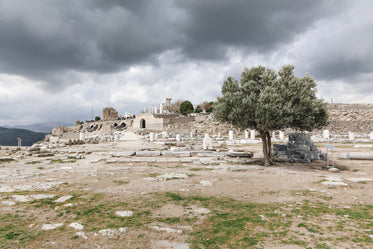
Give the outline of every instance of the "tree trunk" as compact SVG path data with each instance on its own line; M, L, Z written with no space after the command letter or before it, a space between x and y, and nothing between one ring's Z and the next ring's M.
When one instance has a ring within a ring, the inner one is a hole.
M271 159L270 150L271 150L269 146L270 146L269 142L271 141L270 138L269 133L267 132L261 131L260 132L260 136L262 141L263 147L264 162L266 166L270 166L271 164ZM267 134L268 133L268 136Z
M271 134L269 130L268 132L266 132L267 137L268 141L267 140L268 152L269 158L272 163L271 157L272 159L272 155L271 140Z

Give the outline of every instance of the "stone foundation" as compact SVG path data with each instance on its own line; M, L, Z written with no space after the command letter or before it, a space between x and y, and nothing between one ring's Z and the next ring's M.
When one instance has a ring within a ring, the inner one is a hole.
M273 155L280 159L289 159L295 162L300 163L309 163L315 160L326 160L326 154L321 152L317 147L312 141L309 133L302 133L296 132L289 134L289 141L287 145L275 144L273 146Z

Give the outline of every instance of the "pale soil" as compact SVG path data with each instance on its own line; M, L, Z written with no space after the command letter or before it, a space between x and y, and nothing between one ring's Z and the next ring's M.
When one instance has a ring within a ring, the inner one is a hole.
M183 195L213 196L219 198L228 197L238 200L253 203L275 203L286 204L302 202L306 199L312 202L322 202L341 206L364 205L373 205L372 191L373 185L373 161L353 160L339 160L338 155L353 151L373 152L372 148L355 148L351 145L336 145L334 152L335 165L344 169L338 173L331 173L322 168L327 162L305 164L279 163L270 167L242 164L237 159L206 157L172 158L156 157L150 158L128 157L112 157L110 152L135 151L145 147L157 150L162 146L143 142L121 142L93 145L78 145L58 149L60 153L48 158L29 157L19 158L12 162L0 164L0 213L19 211L26 215L32 213L38 217L39 225L34 229L39 229L42 224L52 222L47 218L53 216L53 210L38 212L27 206L27 202L10 205L4 201L12 201L11 195L27 194L38 190L60 196L79 191L91 196L96 193L106 194L108 200L130 200L153 193L173 192ZM132 248L130 238L137 240L136 245L142 248L177 248L173 242L186 242L189 238L186 233L193 230L192 226L184 227L173 224L172 228L184 231L184 233L148 230L144 232L148 241L141 242L136 238L141 232L129 229L124 236L123 248ZM198 206L192 206L187 209L179 205L169 203L151 210L154 217L169 217L198 216L201 222L210 211ZM110 238L93 236L86 230L88 240L80 238L83 248L96 248L100 245L104 248L117 248L119 241L110 241ZM53 241L53 237L45 241L36 241L22 247L45 247L54 248L75 247L77 242L69 239ZM85 158L72 163L50 163L49 159L65 159L72 154L82 154ZM249 145L229 148L253 151L254 157L258 157L261 150L261 145ZM325 179L331 176L342 179L346 186L334 186L325 184ZM263 248L302 248L295 245L274 245L267 241ZM365 178L360 182L352 182L351 178ZM105 163L99 159L109 159L113 163ZM26 162L40 161L42 163L26 164ZM341 246L354 247L350 242ZM164 174L172 175L170 179L165 179ZM181 248L185 248L185 244L176 244ZM201 184L206 180L208 184ZM318 147L323 150L323 146ZM160 224L150 224L156 226Z

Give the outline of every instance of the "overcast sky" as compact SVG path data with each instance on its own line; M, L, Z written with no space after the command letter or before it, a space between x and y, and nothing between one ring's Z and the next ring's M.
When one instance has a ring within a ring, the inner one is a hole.
M278 70L284 64L293 63L296 67L296 75L301 76L308 72L318 83L318 94L328 102L359 103L373 103L373 2L366 0L344 1L340 0L156 0L0 0L0 125L26 124L50 121L70 122L91 119L91 110L93 105L94 115L102 115L102 109L107 106L115 107L120 114L127 112L138 113L151 104L159 104L163 97L188 100L195 104L208 100L215 100L220 93L220 87L228 75L238 77L243 68L262 65Z

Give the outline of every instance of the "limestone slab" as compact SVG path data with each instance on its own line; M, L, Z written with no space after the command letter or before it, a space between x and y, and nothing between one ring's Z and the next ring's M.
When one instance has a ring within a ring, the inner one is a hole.
M187 151L163 151L162 154L162 156L169 157L189 157L191 156L191 152Z
M161 154L161 152L159 151L136 151L135 155L139 157L153 157L160 156Z

